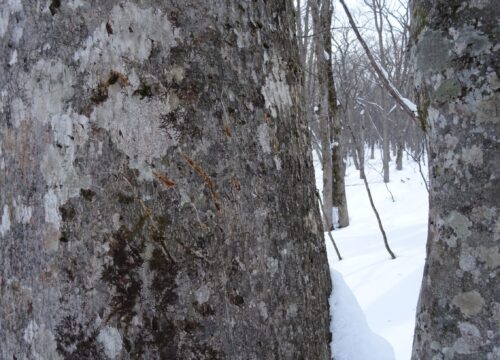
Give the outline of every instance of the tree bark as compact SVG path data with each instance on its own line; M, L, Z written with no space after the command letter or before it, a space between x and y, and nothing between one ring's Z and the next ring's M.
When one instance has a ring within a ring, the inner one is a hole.
M365 134L364 121L363 117L360 117L359 124L359 138L357 151L359 160L360 172L360 179L364 179L366 177L365 174Z
M360 165L358 161L358 157L356 153L356 144L353 142L351 145L351 156L353 160L354 165L356 170L360 170Z
M415 82L420 98L420 112L429 135L430 200L429 229L426 262L418 309L412 359L497 359L499 355L500 333L500 310L498 281L500 233L498 200L500 196L498 160L500 156L500 118L498 107L500 101L499 64L500 53L498 20L500 16L498 2L491 0L464 3L456 1L441 2L414 0L412 6L412 18L413 60L416 71Z
M382 155L383 169L383 178L385 183L390 183L390 169L389 165L390 159L390 145L389 130L388 125L389 127L389 122L388 118L385 114L381 114L382 128L382 149L383 157ZM385 102L383 94L381 94L381 102L383 107L385 108Z
M396 170L401 171L403 168L403 158L404 144L402 143L402 139L398 139L398 141L396 145Z
M328 10L327 5L327 1L319 0L312 0L311 5L311 12L315 37L314 44L314 49L316 57L318 84L319 112L319 125L321 149L322 153L323 187L322 193L323 197L323 222L325 231L332 229L333 225L333 170L332 159L331 136L331 122L329 102L329 85L328 81L329 61L325 56L325 47L323 35L325 31L325 27Z
M0 48L4 56L0 73L0 359L330 359L328 297L331 285L315 191L309 135L300 104L301 81L292 1L240 2L189 0L178 2L155 2L154 6L129 1L57 2L3 2L0 32Z
M365 150L364 146L365 142L365 137L363 119L360 115L359 124L358 134L356 137L352 131L351 135L353 143L353 157L356 169L359 170L360 180L365 178ZM347 112L348 124L353 124L353 113L352 109L348 109Z
M325 52L328 56L329 60L328 73L328 92L329 114L331 118L332 162L332 206L338 209L338 226L341 228L349 225L349 218L345 186L345 167L342 154L343 154L342 129L340 118L340 113L338 105L337 95L333 73L333 65L332 61L333 57L331 31L325 31L324 36ZM333 8L332 1L328 0L329 10L325 28L330 29L332 24Z

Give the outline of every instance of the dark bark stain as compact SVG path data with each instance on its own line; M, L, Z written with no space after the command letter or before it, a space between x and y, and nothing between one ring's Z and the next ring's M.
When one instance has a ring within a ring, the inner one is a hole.
M108 35L112 35L113 34L113 30L111 25L108 21L106 24L106 30L108 34Z
M97 194L93 191L89 189L82 189L80 191L80 195L86 200L88 201L92 201L96 195Z
M109 86L119 82L121 86L125 86L129 85L129 82L127 76L116 71L112 70L109 74L108 78L97 85L99 86L92 90L92 94L90 100L95 104L99 104L105 102L108 98L108 90Z
M153 94L151 86L141 83L138 89L134 91L133 95L139 96L141 100L147 97L149 97L148 98L153 96Z
M194 309L200 314L205 317L208 316L213 315L215 314L215 310L207 303L205 303L201 304L196 301L194 301L193 304Z
M70 221L74 218L76 213L73 205L71 205L69 203L59 207L59 212L61 216L62 221L65 222Z
M85 328L78 320L75 316L69 315L61 320L56 327L55 338L57 345L57 349L60 354L64 356L64 359L78 360L89 359L104 359L105 357L102 351L102 347L96 343L96 332L92 331L87 335ZM86 325L91 328L94 327L89 324Z
M110 303L112 310L109 318L116 316L129 323L135 314L134 307L139 297L143 285L140 276L139 271L144 261L141 254L144 250L144 240L141 235L141 233L147 218L143 215L138 218L131 230L129 230L124 226L110 236L110 255L112 262L104 267L102 274L102 280L107 283L113 286L115 290L111 297Z
M58 11L58 10L61 5L61 1L59 0L52 0L51 4L49 5L49 9L52 15L55 15Z

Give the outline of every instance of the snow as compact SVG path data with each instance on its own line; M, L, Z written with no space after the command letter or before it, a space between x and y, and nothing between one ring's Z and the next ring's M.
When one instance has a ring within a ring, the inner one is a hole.
M340 224L339 223L339 208L337 207L332 207L332 223L334 228L339 228Z
M372 332L368 326L365 316L355 296L345 282L342 276L339 272L332 270L331 272L334 289L330 298L330 308L335 310L332 315L331 331L333 335L331 347L332 349L332 355L335 360L387 360L394 359L394 351L391 345L383 338Z
M410 100L404 97L401 97L402 100L405 104L411 111L415 113L417 112L417 108L416 104L415 104Z
M404 103L407 108L416 115L418 115L417 107L416 104L407 98L401 95L401 94L394 84L390 81L387 71L382 67L380 63L376 61L376 65L382 73L382 75L393 91L402 103Z
M389 79L388 73L384 67L382 67L380 63L376 62L381 71L383 75L386 79Z
M348 166L346 172L346 188L350 219L350 226L331 232L344 259L339 262L328 236L325 236L334 289L330 300L332 320L331 326L333 333L332 350L337 359L361 359L406 360L410 359L415 319L415 313L423 271L427 233L428 195L416 163L409 160L405 162L403 171L395 171L395 164L391 162L391 182L387 185L394 197L394 203L381 175L382 164L380 159L368 160L365 169L375 203L382 219L389 243L398 258L391 260L384 247L382 237L368 199L363 183L353 165ZM321 166L315 161L317 185L321 191ZM388 355L388 349L376 334L387 340L394 350L395 356ZM356 311L357 305L348 294L350 288L365 316ZM360 353L371 355L363 357Z

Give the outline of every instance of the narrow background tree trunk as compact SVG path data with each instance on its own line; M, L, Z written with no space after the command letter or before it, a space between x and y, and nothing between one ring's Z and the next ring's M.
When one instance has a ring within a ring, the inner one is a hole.
M396 170L401 171L403 168L403 158L404 144L402 143L402 139L398 139L397 145L396 156Z
M311 5L311 12L315 37L314 40L314 47L317 67L319 112L319 132L322 156L323 183L322 198L323 196L324 230L330 230L333 225L332 221L333 217L332 206L333 208L333 175L332 158L331 135L331 119L329 97L329 86L328 75L330 63L326 56L324 40L323 36L324 32L329 30L326 26L326 19L328 15L327 1L319 0L312 0Z
M112 0L87 2L3 2L0 47L3 58L0 75L0 359L330 359L328 297L331 286L319 214L314 193L314 178L307 125L300 106L301 80L292 1L250 2L246 1L188 0L177 2L156 2L154 6Z
M328 104L331 127L332 159L332 206L337 209L338 217L338 227L345 227L349 225L349 218L345 187L345 172L343 158L342 126L340 120L340 113L338 105L337 94L333 72L332 31L331 29L332 25L333 7L332 0L324 0L323 8L325 6L324 26L323 39L325 54L328 58L327 78L328 80Z
M389 183L390 179L390 170L389 166L390 158L390 145L389 130L388 125L389 127L389 122L388 118L385 114L381 114L382 124L382 149L383 157L382 155L383 165L383 177L385 183ZM384 104L384 96L381 96L382 104Z

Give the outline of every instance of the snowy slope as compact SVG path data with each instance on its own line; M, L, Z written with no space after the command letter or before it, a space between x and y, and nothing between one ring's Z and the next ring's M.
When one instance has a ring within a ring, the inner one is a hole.
M332 232L344 260L339 262L330 242L326 236L328 255L330 267L340 273L347 285L352 291L365 315L369 327L375 333L386 339L393 347L396 360L406 360L410 359L416 308L424 264L427 229L428 201L427 192L416 164L405 158L404 171L396 171L394 163L391 163L391 182L387 185L394 197L394 203L383 181L381 173L382 165L379 159L369 160L366 169L367 176L375 203L380 214L392 250L396 253L397 259L391 260L384 247L382 238L362 181L353 166L348 167L346 175L346 186L351 226ZM375 340L371 350L373 355L369 359L391 360L390 355L381 354L380 341ZM332 307L332 328L340 332L334 320L341 317L342 303ZM317 185L321 189L321 170L316 161ZM358 359L359 348L353 348L347 359ZM334 286L342 288L341 279L333 272ZM353 325L363 327L361 319ZM335 353L335 339L332 347ZM348 333L354 329L344 329ZM343 348L338 351L349 351ZM336 278L339 285L335 284ZM385 357L374 357L381 355Z
M332 354L335 360L383 360L394 359L394 351L392 346L383 338L372 332L367 323L364 313L351 290L345 282L342 275L338 272L332 269L331 272L334 289L330 298L330 308L334 310L332 314L331 331L333 335L331 347L332 347Z

